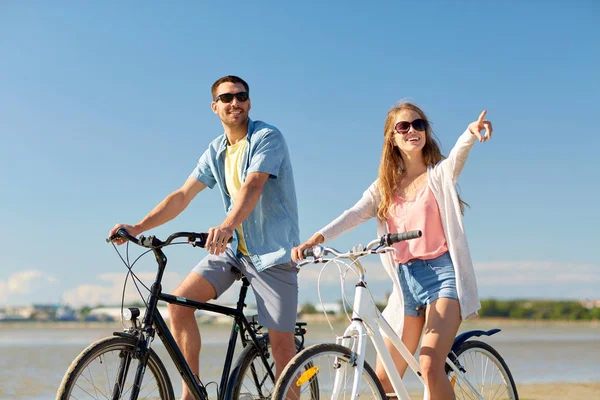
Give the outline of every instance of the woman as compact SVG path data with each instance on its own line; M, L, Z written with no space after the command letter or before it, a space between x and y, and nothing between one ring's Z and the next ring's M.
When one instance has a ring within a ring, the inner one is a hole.
M382 255L383 263L393 282L393 290L383 314L413 355L422 336L419 362L431 399L455 399L453 390L445 374L444 363L462 320L475 315L480 307L475 278L462 221L464 203L456 192L457 179L476 140L484 142L491 138L492 130L491 122L485 120L486 110L482 112L478 120L470 124L446 159L442 156L424 111L410 103L402 103L389 111L384 128L384 142L378 178L364 193L360 201L301 245L292 250L292 258L296 261L303 259L302 251L331 239L373 217L378 219L378 235L422 229L423 237L393 245L397 252ZM405 372L407 364L386 338L386 344L401 375ZM378 358L376 371L385 391L393 393L393 388Z

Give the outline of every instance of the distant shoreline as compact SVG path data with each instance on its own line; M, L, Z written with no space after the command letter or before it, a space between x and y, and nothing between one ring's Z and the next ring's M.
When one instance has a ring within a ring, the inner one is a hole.
M586 326L595 328L600 326L600 321L596 320L587 321L575 320L542 320L520 319L496 318L478 318L468 320L463 322L463 326L522 326L526 327L553 326ZM14 329L25 328L47 328L56 329L115 328L122 329L120 321L104 322L62 321L22 321L0 321L0 328L10 328ZM301 321L316 325L327 325L327 320L325 316L321 314L308 314L299 316L297 321ZM207 323L198 319L199 326L226 326L231 324L231 322L221 323ZM344 324L344 318L330 316L330 323L337 325Z

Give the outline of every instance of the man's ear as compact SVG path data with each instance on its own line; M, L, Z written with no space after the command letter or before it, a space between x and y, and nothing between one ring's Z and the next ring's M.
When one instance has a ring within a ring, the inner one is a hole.
M216 114L218 114L217 107L217 102L213 101L211 103L211 107L212 111Z

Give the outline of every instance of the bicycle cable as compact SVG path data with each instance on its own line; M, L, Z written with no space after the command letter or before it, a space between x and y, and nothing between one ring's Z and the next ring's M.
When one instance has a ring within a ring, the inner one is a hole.
M113 241L111 243L114 249L123 263L128 269L123 286L120 315L121 328L126 329L123 319L123 311L124 307L127 282L131 274L132 280L141 299L145 307L149 307L147 303L138 284L138 283L142 286L149 292L150 290L136 274L132 271L134 265L144 256L153 250L149 249L140 254L131 264L129 260L129 240L126 245L126 261ZM179 244L189 244L189 242L174 242L167 245L161 246L161 248Z
M350 263L337 258L329 259L323 266L318 276L317 289L319 301L323 310L328 324L332 332L337 336L342 336L336 334L335 330L325 309L321 293L320 282L325 269L332 263L336 265L338 270L339 276L340 287L342 295L342 307L346 317L350 322L352 318L348 311L354 313L353 305L349 300L344 287L345 281L348 273L352 271L358 278L360 275L356 269L356 264L359 260L371 254L367 253L359 256ZM373 295L369 288L365 286L365 288L368 292L374 304L377 304ZM345 267L345 271L341 270Z

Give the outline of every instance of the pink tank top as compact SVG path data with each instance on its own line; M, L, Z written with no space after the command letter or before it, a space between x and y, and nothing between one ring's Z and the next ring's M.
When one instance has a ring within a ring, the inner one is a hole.
M435 258L448 251L447 243L437 202L430 188L427 184L417 195L413 201L407 201L399 196L394 196L394 202L391 204L387 221L387 226L390 233L396 233L415 230L420 230L424 233L421 238L401 242L393 245L396 249L395 261L399 263L405 263L413 259L422 259L426 260Z

